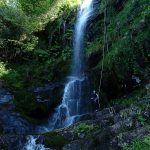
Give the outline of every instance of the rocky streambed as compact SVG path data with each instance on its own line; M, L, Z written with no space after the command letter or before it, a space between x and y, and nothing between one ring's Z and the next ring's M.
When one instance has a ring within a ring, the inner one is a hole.
M0 149L13 150L23 150L21 149L27 150L24 146L28 144L30 149L41 149L41 150L45 149L44 147L55 150L59 149L68 150L77 150L81 149L86 150L118 150L122 148L127 145L131 145L134 140L138 138L138 139L150 135L150 112L149 108L150 104L150 98L145 98L141 99L135 104L128 107L123 107L119 105L113 105L112 107L101 109L103 110L95 112L86 115L82 117L80 122L66 128L60 129L45 133L38 133L36 130L37 127L29 123L19 114L13 111L14 107L13 100L13 96L9 92L4 89L1 89L0 96L0 133L1 131L0 140Z

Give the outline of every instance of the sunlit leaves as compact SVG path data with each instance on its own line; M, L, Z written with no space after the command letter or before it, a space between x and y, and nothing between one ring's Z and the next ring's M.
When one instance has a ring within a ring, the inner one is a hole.
M41 15L43 13L47 12L49 8L53 1L54 0L19 0L20 3L22 7L22 10L28 15Z

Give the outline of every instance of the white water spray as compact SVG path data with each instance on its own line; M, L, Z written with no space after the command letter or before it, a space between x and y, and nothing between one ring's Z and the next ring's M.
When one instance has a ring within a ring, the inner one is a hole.
M87 107L88 105L83 91L87 88L87 78L85 74L85 70L84 51L84 40L87 23L93 13L93 1L95 0L84 0L80 7L78 13L75 28L73 54L72 71L71 75L68 79L68 81L65 87L62 102L56 109L52 117L50 117L48 125L44 128L38 129L41 131L47 131L68 126L79 120L80 116L89 112Z
M32 136L28 136L27 143L25 145L22 150L52 150L49 148L45 148L44 145L40 144L37 144L36 142L37 138L35 138Z
M74 55L73 60L72 75L77 77L82 78L82 77L84 74L85 69L84 58L84 40L85 32L88 20L89 20L93 13L94 8L93 7L93 0L84 0L80 8L78 13L77 20L75 28L74 43Z

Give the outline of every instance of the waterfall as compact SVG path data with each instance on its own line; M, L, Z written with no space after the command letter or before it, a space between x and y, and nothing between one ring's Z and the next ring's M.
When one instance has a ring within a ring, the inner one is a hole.
M37 138L35 138L32 136L28 136L27 138L27 142L24 146L22 150L52 150L49 148L45 148L44 145L40 144L37 144L36 142Z
M81 115L85 114L89 112L88 108L89 102L89 98L87 98L87 93L86 95L83 91L88 87L87 77L85 74L85 62L84 57L85 59L84 52L84 42L87 23L93 13L93 1L95 0L84 0L81 5L78 12L77 19L75 26L74 40L73 45L73 58L71 70L71 74L68 78L67 84L65 86L62 102L55 110L55 111L52 117L50 117L48 125L46 126L44 131L47 131L68 126L79 120ZM40 130L40 132L43 130L43 126Z
M79 10L77 17L77 21L75 27L74 44L73 42L74 46L74 55L73 60L72 75L79 78L82 78L84 74L85 69L84 66L85 68L84 59L84 39L85 31L87 24L87 22L92 15L93 11L93 0L84 0Z
M88 99L86 99L87 95L85 96L84 92L83 92L88 85L87 82L88 79L85 74L85 70L84 49L84 39L87 23L91 16L92 16L93 10L93 1L95 0L84 0L78 11L77 19L75 27L74 41L73 46L74 44L73 51L73 58L71 76L68 77L68 81L65 87L62 102L56 109L52 117L51 116L49 120L47 126L41 127L38 128L39 132L44 132L52 130L58 128L60 128L68 126L79 120L81 115L85 114L89 111L87 106L89 105ZM44 145L35 143L38 139L32 136L28 136L27 142L23 148L23 150L51 150L46 148L45 149Z

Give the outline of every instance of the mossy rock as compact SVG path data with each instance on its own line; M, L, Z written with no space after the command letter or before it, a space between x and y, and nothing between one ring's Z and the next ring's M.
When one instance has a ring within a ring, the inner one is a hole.
M44 144L48 147L51 147L56 149L60 149L65 145L69 143L69 141L63 137L63 136L56 132L51 132L44 134L45 138Z
M89 123L91 124L86 123L82 123L80 124L76 126L75 126L73 130L74 130L74 134L76 134L78 138L82 137L82 136L86 137L90 137L92 132L93 132L100 128L98 125L91 123L93 124Z
M37 103L35 100L34 95L30 92L29 92L25 89L18 91L14 93L15 97L15 100L14 101L16 106L16 110L14 110L22 114L29 122L33 123L37 124L35 123L40 123L42 118L42 120L44 119L48 116L49 112L48 106L47 103Z

